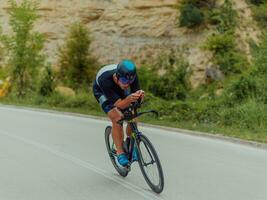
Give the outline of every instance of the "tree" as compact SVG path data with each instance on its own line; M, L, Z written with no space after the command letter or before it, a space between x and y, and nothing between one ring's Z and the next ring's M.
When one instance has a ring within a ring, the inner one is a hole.
M34 26L34 22L38 19L37 10L38 3L28 0L24 0L19 4L14 0L9 0L10 8L9 13L10 19L9 23L13 32L13 35L5 35L2 40L4 41L5 45L8 49L9 59L8 65L11 69L12 82L13 82L12 90L15 90L16 94L21 97L25 95L28 90L34 90L36 81L34 77L37 77L38 67L43 66L44 58L41 51L42 51L44 42L43 36L39 33L33 31Z
M59 76L62 81L69 86L75 89L81 89L88 88L88 85L93 81L95 74L97 65L97 61L92 55L90 51L90 47L91 41L90 33L84 25L80 23L75 23L71 25L70 30L65 43L59 50L59 65L60 69Z

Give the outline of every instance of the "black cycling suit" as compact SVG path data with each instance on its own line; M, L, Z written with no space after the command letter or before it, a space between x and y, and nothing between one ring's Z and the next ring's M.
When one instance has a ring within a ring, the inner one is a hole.
M111 65L107 65L101 68L97 74L96 79L93 84L93 92L95 97L99 103L104 112L107 113L113 108L114 108L114 105L117 100L126 98L128 95L137 91L140 89L139 84L138 78L136 75L134 82L130 84L130 86L127 90L123 90L114 82L113 78L113 74L116 73L117 65L118 64L113 64Z

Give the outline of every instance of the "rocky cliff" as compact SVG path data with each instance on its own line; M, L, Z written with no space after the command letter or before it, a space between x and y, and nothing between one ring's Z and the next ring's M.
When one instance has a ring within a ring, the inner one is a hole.
M56 58L57 47L63 43L70 24L77 21L82 21L91 31L93 40L92 49L102 64L118 62L122 58L133 58L137 63L141 63L145 60L153 59L163 52L172 48L179 49L189 61L190 65L193 70L193 75L191 79L193 86L196 86L204 80L205 68L209 65L211 57L211 53L200 50L200 47L213 30L208 28L197 32L191 32L183 28L177 27L177 0L86 0L40 0L39 12L41 17L36 25L36 29L46 35L46 42L45 49L48 55L48 59L56 65L57 57ZM8 27L8 14L7 16L8 5L7 0L0 0L0 22L5 32L9 32ZM245 46L247 54L249 51L245 41L252 36L243 31L249 31L247 26L240 30L240 39ZM238 0L243 2L241 6L237 5L238 9L247 8L244 0Z

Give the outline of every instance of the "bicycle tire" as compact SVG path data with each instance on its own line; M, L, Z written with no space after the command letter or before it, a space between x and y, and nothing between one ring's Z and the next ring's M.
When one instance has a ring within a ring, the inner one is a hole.
M126 177L128 174L128 170L125 168L120 166L116 163L116 159L114 155L115 153L116 152L112 152L112 149L110 144L112 136L111 132L112 128L111 126L107 126L105 130L105 140L106 146L108 153L109 156L114 167L119 174L120 175L123 177Z
M138 152L140 156L139 157L138 163L145 180L151 189L156 193L160 193L163 191L164 185L164 177L162 167L158 156L155 149L150 141L146 136L142 135L141 134L138 140ZM146 168L143 158L144 160L144 151L149 151L148 154L150 151L150 156L152 156L157 167L158 177L159 181L158 184L153 183L151 179L146 171L145 166ZM145 149L147 150L141 150L140 146L141 146L142 142L145 146Z

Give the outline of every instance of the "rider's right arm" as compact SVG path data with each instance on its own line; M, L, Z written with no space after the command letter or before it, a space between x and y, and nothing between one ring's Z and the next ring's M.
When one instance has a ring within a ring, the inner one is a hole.
M123 99L119 99L115 102L114 106L118 107L118 108L122 109L126 108L130 105L126 99L121 100Z
M119 99L115 102L114 106L115 106L121 109L125 109L125 108L129 107L132 102L136 102L138 99L139 97L140 96L135 93L133 93L131 94L124 99L122 100L123 99Z

